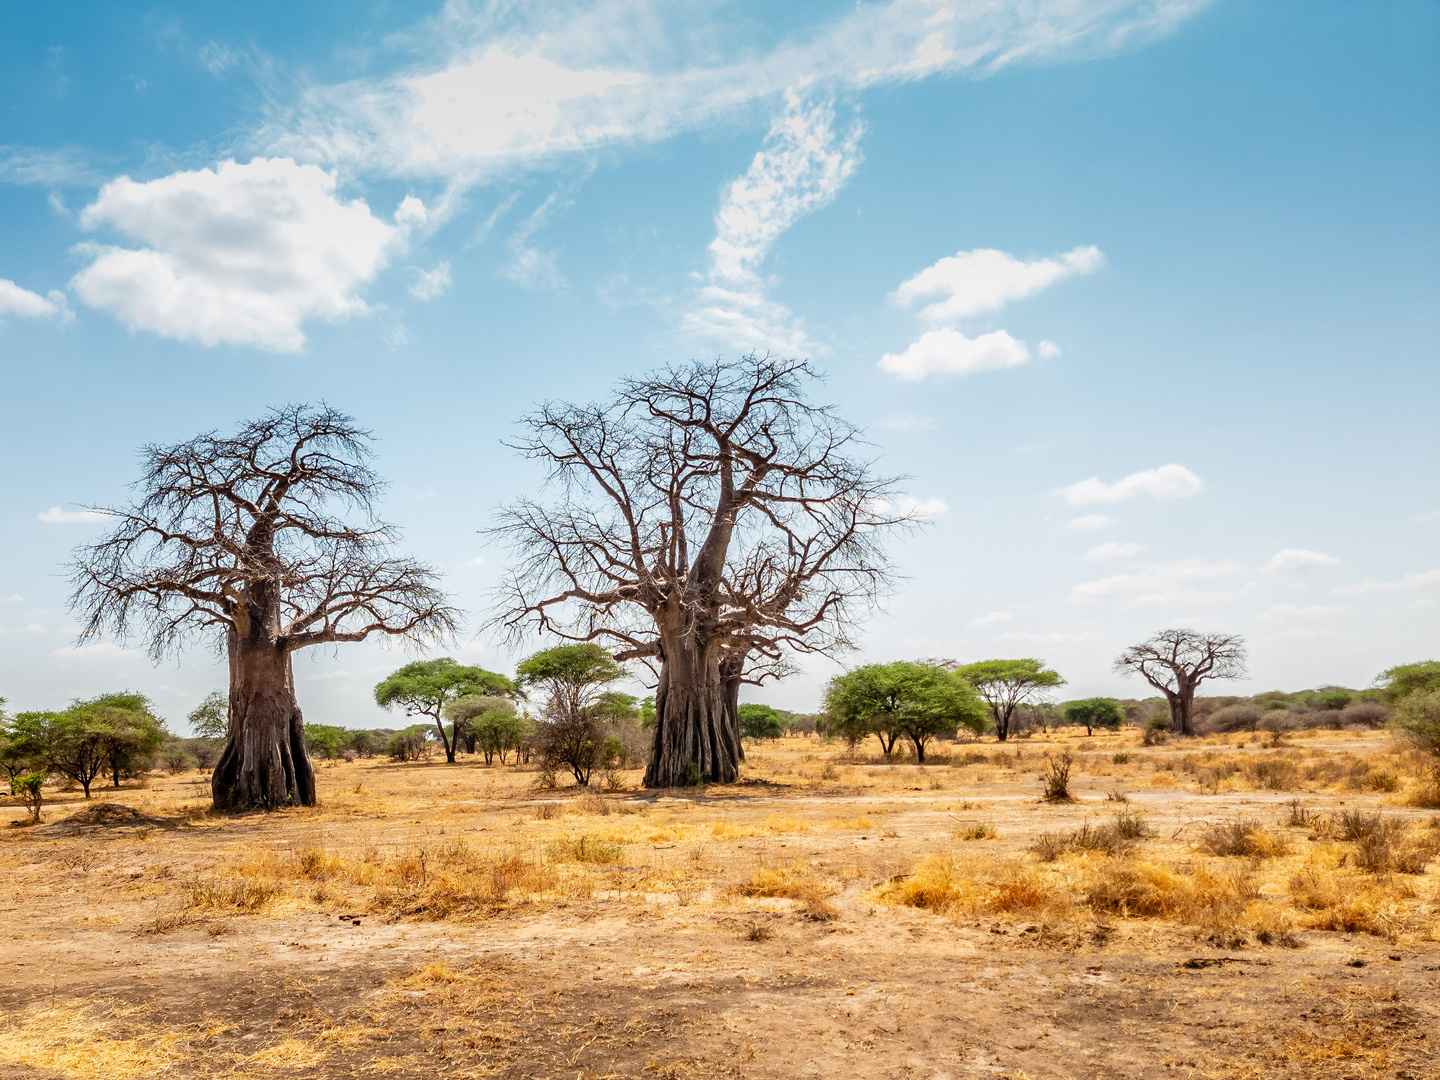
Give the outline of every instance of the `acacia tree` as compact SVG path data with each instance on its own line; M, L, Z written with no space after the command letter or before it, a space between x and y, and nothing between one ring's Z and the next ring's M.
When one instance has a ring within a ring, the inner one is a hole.
M226 742L211 780L215 808L229 811L315 803L315 782L295 693L291 656L307 646L361 641L375 633L419 640L444 639L456 629L456 612L446 604L429 566L394 553L395 528L376 519L375 504L384 484L369 466L371 436L347 416L327 407L291 405L244 425L232 436L209 432L177 445L144 447L137 499L128 505L104 510L116 523L107 537L75 554L71 605L82 617L81 642L104 635L143 635L155 661L198 637L227 652L230 674Z
M1075 701L1065 705L1064 717L1070 724L1086 727L1087 736L1092 736L1094 727L1101 727L1111 730L1118 729L1124 722L1124 715L1115 701L1108 698L1099 697Z
M1065 680L1056 672L1045 667L1043 661L1034 658L987 660L960 666L947 665L968 682L989 706L997 739L1003 742L1009 737L1012 719L1017 708L1024 703L1033 702L1048 690L1065 684Z
M900 737L908 737L915 749L918 762L924 764L926 747L936 735L954 734L961 725L982 731L986 721L984 706L968 682L937 664L900 661L859 667L832 679L825 693L825 711L840 732L852 738L874 733L880 740L887 758Z
M1115 661L1113 670L1123 675L1138 674L1164 695L1170 707L1172 732L1184 736L1193 735L1192 712L1194 695L1199 684L1207 678L1232 679L1245 678L1247 654L1243 637L1231 634L1206 634L1186 629L1166 629L1143 642L1126 649Z
M374 691L375 702L383 708L402 707L407 716L424 715L431 717L444 747L448 763L454 764L463 729L455 724L448 734L443 721L445 707L465 696L512 693L515 688L508 678L478 667L461 665L449 657L413 662L400 668L378 684Z
M604 643L620 661L643 659L656 675L654 739L644 782L649 788L735 780L742 755L737 722L739 686L782 675L793 651L833 654L849 647L851 620L889 584L881 543L889 528L912 520L897 508L893 481L875 477L859 453L858 433L827 408L807 403L804 391L817 376L808 362L747 355L736 362L693 362L622 382L609 401L584 405L549 403L523 421L529 434L514 448L545 465L560 497L550 506L525 498L504 509L495 530L517 556L502 592L503 609L495 621L515 633L537 628L572 640Z

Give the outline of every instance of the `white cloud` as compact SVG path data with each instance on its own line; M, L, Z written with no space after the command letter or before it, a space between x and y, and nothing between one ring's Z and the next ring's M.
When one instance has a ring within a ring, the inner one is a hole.
M141 653L107 642L100 642L79 646L71 646L58 648L51 651L50 656L61 660L86 662L97 661L110 661L140 657Z
M4 598L3 602L8 603L21 603L25 602L25 598L20 594L16 593Z
M83 302L114 314L129 327L204 345L249 345L273 351L296 351L305 344L301 324L309 317L337 321L368 310L356 291L380 272L391 249L403 241L405 230L374 217L364 201L337 199L335 174L285 158L258 158L244 165L228 160L216 168L177 173L141 184L125 176L106 184L80 218L86 228L108 226L144 245L133 249L88 242L76 249L93 261L70 282ZM418 200L408 197L399 217L414 221Z
M1038 343L1037 350L1037 355L1043 359L1050 359L1058 356L1062 353L1060 347L1053 342L1048 340L1042 340Z
M1440 509L1436 509L1417 516L1414 520L1418 523L1423 523L1433 521L1440 520Z
M1097 247L1078 247L1060 256L1026 262L1002 251L991 249L964 251L942 259L901 284L894 295L896 302L907 305L929 298L935 298L920 310L920 317L934 324L950 323L1000 308L1010 301L1030 296L1068 276L1090 273L1102 266L1105 259ZM1051 351L1045 355L1055 355L1059 350L1050 342Z
M48 632L46 627L42 624L38 623L29 623L26 627L27 632L35 634L44 634Z
M1206 0L1048 0L1026 5L994 5L935 22L948 11L908 0L862 5L822 24L799 27L778 46L752 39L723 6L712 14L694 5L636 6L628 0L604 0L586 5L517 5L498 12L492 5L448 4L410 37L445 57L429 70L311 89L298 106L275 112L260 141L310 161L351 162L392 173L441 177L454 188L480 183L499 173L618 143L664 139L795 87L813 86L824 93L968 71L980 75L1020 63L1045 63L1112 54L1163 35L1206 4Z
M972 627L984 627L1013 622L1015 617L1006 611L993 611L971 620L968 625Z
M899 494L892 500L878 500L870 504L872 511L878 515L896 514L903 517L922 518L936 516L947 512L948 506L943 500L936 498L921 500L909 494Z
M763 149L754 156L746 172L729 185L715 218L716 236L709 246L710 267L706 284L700 290L697 307L685 316L682 325L684 332L740 349L772 347L791 354L815 351L787 307L766 298L767 283L760 275L761 266L777 239L801 217L830 204L861 160L858 123L842 136L834 130L835 115L832 103L807 103L793 91L787 93L785 111L772 123Z
M933 418L910 415L888 417L881 421L881 426L889 430L904 431L935 430L940 427L939 422Z
M1406 605L1410 610L1428 610L1437 607L1436 601L1426 598L1419 598Z
M46 297L19 286L11 280L0 278L0 324L7 318L37 318L67 321L73 318L64 294L57 290L50 291Z
M996 370L1023 365L1030 359L1026 345L1002 329L971 338L951 327L926 331L902 353L884 355L877 365L881 370L895 375L903 381L917 381L931 375L966 375L981 371Z
M1334 605L1311 605L1303 606L1291 604L1277 604L1269 608L1256 617L1258 622L1265 624L1283 624L1321 620L1343 613L1346 609L1342 606Z
M1137 565L1130 572L1076 585L1070 590L1070 602L1091 602L1110 599L1120 600L1124 607L1153 606L1168 606L1214 603L1232 599L1238 593L1199 586L1235 576L1244 568L1232 562L1207 563L1194 558L1167 563Z
M1440 584L1440 568L1427 571L1406 574L1396 581L1383 581L1371 578L1361 582L1334 588L1333 592L1338 595L1357 595L1372 592L1390 592L1405 591Z
M1089 549L1085 554L1085 558L1092 561L1101 561L1132 556L1144 550L1144 545L1132 542L1108 542Z
M1065 524L1067 528L1079 531L1095 531L1113 525L1118 524L1118 520L1101 514L1092 514L1074 517Z
M1202 486L1200 478L1183 466L1171 463L1157 468L1134 473L1108 485L1094 476L1059 490L1069 505L1087 505L1097 503L1113 503L1144 495L1160 499L1188 498L1200 491Z
M1282 549L1273 556L1263 569L1270 573L1296 571L1340 564L1341 560L1337 557L1322 553L1301 549Z
M91 510L67 511L58 506L54 506L48 510L37 514L37 519L43 522L54 524L65 524L106 520L109 515L101 511Z
M477 556L464 562L462 565L468 568L474 568L482 566L486 564L486 559L482 556Z
M408 288L410 294L421 300L427 301L439 296L448 291L452 284L451 267L449 261L441 261L432 270L426 271L419 268L412 268L417 278Z

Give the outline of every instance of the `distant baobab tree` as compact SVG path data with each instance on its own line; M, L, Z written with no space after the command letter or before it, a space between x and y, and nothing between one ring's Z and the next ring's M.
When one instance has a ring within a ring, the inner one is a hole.
M532 631L605 644L619 661L644 660L657 672L654 741L644 783L651 788L735 780L742 755L738 726L738 688L781 673L791 652L835 654L849 647L852 623L888 587L890 573L882 545L889 532L913 519L899 507L895 481L873 475L856 430L827 407L807 402L806 391L817 377L809 362L748 355L735 362L692 362L623 381L607 402L547 404L523 421L528 433L514 448L545 465L557 497L549 503L523 498L502 511L495 531L515 552L494 623L517 634Z
M1193 735L1192 712L1194 695L1199 684L1206 679L1233 679L1245 677L1247 655L1243 637L1231 634L1207 634L1185 629L1167 629L1140 643L1125 650L1115 662L1114 669L1124 675L1139 674L1166 697L1171 711L1171 728L1174 733L1186 736Z
M447 605L429 566L394 553L395 529L375 517L375 501L384 484L369 466L371 436L349 417L327 407L290 405L244 425L232 436L209 432L173 446L145 446L137 498L127 506L104 510L116 523L105 539L75 552L71 604L82 620L81 642L105 634L143 636L155 660L198 637L226 651L230 674L227 739L211 780L215 808L233 810L315 804L315 783L295 692L292 655L307 646L361 641L375 633L421 641L447 638L456 628L456 611Z

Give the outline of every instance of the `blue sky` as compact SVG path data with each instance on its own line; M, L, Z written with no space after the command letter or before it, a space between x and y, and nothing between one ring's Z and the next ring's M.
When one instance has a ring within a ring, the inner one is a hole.
M375 430L390 516L479 624L504 559L478 536L494 506L534 487L536 473L499 443L537 399L598 397L620 376L674 360L764 349L812 356L829 375L822 394L867 431L884 470L901 473L931 526L894 550L905 579L852 659L1042 655L1070 680L1069 694L1142 692L1109 672L1119 649L1165 625L1240 631L1250 640L1252 678L1234 691L1366 683L1384 666L1440 653L1440 315L1440 7L1432 3L957 2L402 5L356 3L9 5L0 11L0 356L6 393L0 508L0 692L14 708L54 707L75 696L130 685L178 721L224 674L203 647L156 667L118 641L75 650L62 567L69 550L104 528L78 511L124 498L140 445L229 426L281 402L327 400ZM404 654L365 644L299 659L296 676L308 720L357 726L386 722L367 694ZM811 661L802 675L753 697L806 710L835 666ZM512 658L468 636L454 655L507 671Z

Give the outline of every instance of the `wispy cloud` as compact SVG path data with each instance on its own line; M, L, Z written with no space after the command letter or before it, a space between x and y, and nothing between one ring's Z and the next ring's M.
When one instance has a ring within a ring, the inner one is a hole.
M1323 553L1301 549L1288 548L1278 551L1266 564L1263 569L1268 573L1294 572L1322 567L1338 565L1341 560L1337 557Z
M1331 618L1347 610L1341 605L1311 605L1277 604L1267 609L1256 617L1257 622L1264 624L1288 624L1310 622Z
M709 246L710 268L696 307L683 318L682 327L686 333L733 348L771 348L794 354L814 352L814 347L787 307L767 298L768 283L759 272L777 239L803 216L831 203L860 161L858 122L842 134L835 130L835 109L831 102L810 103L790 91L784 112L772 124L763 149L754 156L746 172L729 185L715 218L716 236Z
M1200 478L1184 466L1172 463L1154 469L1139 471L1107 485L1096 476L1080 481L1059 490L1067 504L1076 506L1118 502L1142 496L1148 496L1158 499L1173 499L1189 497L1199 492L1202 486Z
M1387 593L1411 590L1440 584L1440 568L1427 571L1409 573L1394 581L1385 581L1373 578L1357 583L1337 587L1332 590L1336 595L1358 595L1373 592Z
M64 661L93 662L105 662L139 657L143 654L109 642L98 642L80 646L71 646L54 649L50 654L54 658Z
M1130 572L1076 585L1070 590L1069 601L1078 603L1117 599L1124 607L1153 606L1171 607L1183 605L1216 603L1235 598L1237 591L1203 587L1241 574L1244 568L1233 562L1208 563L1197 558L1164 563L1136 565Z
M1041 632L1011 631L1000 634L995 639L998 644L1031 645L1057 645L1099 640L1105 637L1099 630L1066 632Z
M73 511L66 511L59 506L55 506L36 515L37 520L51 524L65 524L100 521L106 520L109 515L101 511L88 509Z
M407 291L416 298L425 301L433 299L447 292L452 285L451 267L450 262L441 260L433 269L427 271L417 267L412 268L414 279Z
M993 611L973 619L967 624L971 627L985 627L1014 622L1014 617L1011 613L1004 611Z
M906 431L934 430L940 427L939 421L934 418L909 415L888 417L881 421L881 427L891 430Z

